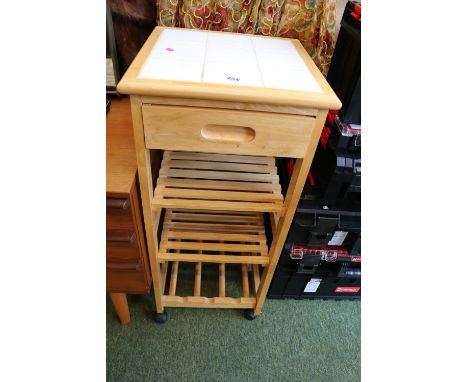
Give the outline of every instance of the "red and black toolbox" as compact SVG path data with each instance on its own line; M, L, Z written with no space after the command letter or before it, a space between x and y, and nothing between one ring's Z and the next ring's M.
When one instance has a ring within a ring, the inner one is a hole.
M268 298L279 299L321 299L352 300L360 298L361 290L361 255L349 255L347 248L332 246L323 247L317 246L299 246L293 245L288 254L297 264L277 268L268 293Z
M361 213L356 211L340 211L327 209L313 208L297 208L296 212L291 225L286 242L279 260L278 266L290 266L298 263L290 256L290 252L293 246L339 247L345 248L350 256L356 256L361 254Z
M329 141L331 146L341 150L357 151L361 150L361 125L354 125L343 122L336 111L329 111L327 117L320 139L320 143L325 149Z
M359 299L361 288L360 282L361 272L361 213L356 211L340 211L316 208L298 208L295 215L284 247L268 293L268 298L321 299Z

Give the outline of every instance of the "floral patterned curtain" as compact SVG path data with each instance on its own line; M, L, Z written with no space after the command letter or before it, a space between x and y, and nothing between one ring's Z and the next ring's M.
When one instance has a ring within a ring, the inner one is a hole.
M259 34L273 36L299 39L324 75L327 74L334 48L335 10L336 0L194 0L157 0L158 14L158 25L176 27Z

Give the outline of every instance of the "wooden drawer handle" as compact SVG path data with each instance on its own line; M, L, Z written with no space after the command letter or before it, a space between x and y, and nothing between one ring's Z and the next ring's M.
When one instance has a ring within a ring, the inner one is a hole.
M107 262L106 267L107 269L112 270L131 270L136 271L140 269L141 267L141 261L137 261L139 262Z
M208 124L202 128L201 132L201 136L206 140L215 142L238 143L246 143L252 141L255 137L255 130L249 127L242 126L222 125L212 124Z
M122 210L126 210L130 207L130 203L129 199L125 198L106 198L106 207L109 208Z
M135 232L123 230L110 230L106 231L106 240L109 242L123 242L131 244L135 241L136 236Z

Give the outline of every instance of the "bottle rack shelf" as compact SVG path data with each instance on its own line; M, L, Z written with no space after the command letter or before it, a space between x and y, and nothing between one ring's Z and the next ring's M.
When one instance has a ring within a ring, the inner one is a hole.
M222 263L216 265L217 281L216 296L208 297L201 295L203 290L202 273L206 272L206 274L212 278L208 281L208 288L213 286L213 282L216 277L213 267L206 269L208 264L200 263L196 263L191 266L195 269L193 273L180 271L180 268L187 264L177 261L170 261L170 274L168 282L163 291L162 297L162 301L165 306L174 307L228 308L253 308L256 303L256 299L255 295L258 289L260 282L260 273L258 264L251 265L243 264L230 265L230 275L226 270L226 264ZM191 295L186 296L178 295L186 291L191 278L193 276L193 292L190 290ZM240 288L242 296L230 297L229 292L236 294ZM182 284L181 290L179 293L179 284ZM238 276L233 280L232 276ZM210 291L213 293L214 289Z
M165 266L166 272L170 263L171 269L169 293L163 295L162 300L165 306L184 307L251 308L255 307L256 297L250 295L249 278L249 268L252 275L256 292L260 282L260 266L265 266L269 261L265 232L263 213L172 209L167 209L165 213L158 257L159 262L166 262ZM219 292L217 297L204 297L200 295L202 263L219 263ZM188 262L195 263L194 287L193 296L180 297L176 295L176 289L179 276L178 271L181 262ZM243 296L239 298L226 297L225 290L225 263L240 265Z

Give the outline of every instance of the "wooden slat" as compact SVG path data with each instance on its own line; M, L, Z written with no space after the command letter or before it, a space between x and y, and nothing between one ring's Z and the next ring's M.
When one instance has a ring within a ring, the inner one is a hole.
M249 288L248 275L248 271L247 264L243 264L241 265L242 275L242 281L243 297L249 297L250 295Z
M171 159L194 160L203 160L228 162L239 163L250 163L257 164L274 165L275 161L273 157L252 156L246 155L221 154L213 153L182 152L173 151L164 151L164 158Z
M164 293L166 282L168 267L168 262L164 262L166 263L162 263L161 268L161 273L162 275L161 280L162 292Z
M192 209L189 210L185 209L178 209L173 209L167 211L170 213L185 213L198 214L196 213L207 215L217 215L238 216L248 216L261 217L262 215L256 212L240 211L227 212L225 211L211 211Z
M252 266L252 270L254 281L255 293L256 291L257 293L260 282L259 267L257 264L253 264Z
M201 200L179 199L165 199L157 197L153 199L152 206L153 209L166 208L186 208L188 209L193 208L211 210L230 210L228 211L246 210L264 212L283 212L283 204L269 203L241 202L214 201L210 200Z
M263 223L263 217L258 215L252 216L240 216L228 214L219 214L215 215L210 212L209 214L205 213L204 214L198 213L185 213L170 211L170 209L166 215L166 219L174 220L191 221L216 222L225 222L226 218L230 223L236 222L241 223L247 223L254 222L259 224Z
M224 162L196 160L184 160L164 159L161 164L165 168L192 169L201 170L209 170L232 171L266 174L277 174L277 169L275 165L265 165L242 163Z
M164 244L164 250L170 249L191 250L218 251L235 252L246 252L265 253L266 246L259 244L234 244L218 243L192 242L170 241L166 241ZM161 245L161 249L163 249L163 245Z
M192 262L222 263L239 264L260 264L264 265L269 263L269 256L263 256L223 255L197 254L182 254L174 253L160 252L158 258L159 261L169 261Z
M281 192L281 186L277 184L256 182L252 181L246 182L238 181L234 181L199 179L169 178L159 178L157 182L157 186L166 187L172 187L204 189L238 190L254 191L261 192L272 192L276 193Z
M165 167L161 167L159 174L160 177L169 177L199 179L233 180L236 181L246 181L278 183L279 179L278 175L272 174L261 174L242 172L212 171L190 170L170 169Z
M186 239L193 240L197 239L204 240L219 240L220 236L219 233L211 232L204 232L182 231L166 231L161 236L162 240L173 239ZM229 234L227 233L222 235L223 241L238 241L266 243L266 235L236 234Z
M204 308L254 308L257 298L253 297L244 298L215 297L211 298L192 296L185 297L164 295L162 298L163 305L170 307Z
M247 232L264 233L264 226L260 225L246 225L224 224L210 224L190 222L169 222L164 223L165 228L173 230L184 230L189 229L194 230L216 232Z
M270 222L273 235L275 234L279 219L279 214L271 212L269 215L270 217Z
M243 216L237 214L237 211L233 211L232 213L225 211L201 210L196 211L200 211L194 214L177 212L174 213L172 209L167 209L167 212L165 216L165 221L180 222L196 222L212 224L213 223L224 223L228 222L229 224L234 223L237 225L251 224L264 225L264 219L262 215L258 213L255 215L247 215ZM215 214L212 212L220 212L219 214Z
M194 296L200 296L201 284L201 278L202 266L201 262L197 262L195 266L195 271L194 290Z
M281 195L270 193L238 192L217 190L204 190L194 189L172 188L157 188L155 192L155 198L163 197L176 198L193 199L222 200L248 201L269 202L277 202L281 203L283 199Z
M178 270L179 262L175 261L177 262L172 262L172 266L170 282L169 295L174 296L176 292L177 280L178 274Z
M171 228L171 230L181 229L184 227L189 227L189 229L194 229L203 230L209 232L213 229L219 228L224 229L229 232L238 233L236 232L255 231L264 232L264 227L263 222L249 222L245 224L239 224L236 222L232 224L228 224L221 222L207 222L179 221L165 220L163 224L168 224L166 228Z
M225 297L225 265L224 263L220 263L219 266L219 297ZM222 253L221 253L222 255L224 254Z

